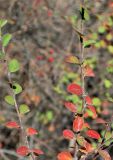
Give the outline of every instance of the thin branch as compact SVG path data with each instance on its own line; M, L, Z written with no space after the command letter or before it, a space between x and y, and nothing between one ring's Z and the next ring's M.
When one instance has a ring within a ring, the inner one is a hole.
M19 123L21 130L21 137L23 138L24 136L25 140L24 141L28 148L30 149L30 147L29 143L28 138L24 130L24 127L22 123L22 119L20 114L18 104L16 98L16 96L12 87L11 87L10 87L11 93L13 97L14 101L14 104L17 115L19 122ZM13 86L13 81L11 77L11 74L8 69L8 62L7 57L5 57L6 66L7 70L7 76L9 83L10 85L11 83L11 86ZM2 51L5 55L6 56L6 52L4 47L3 44L1 48L2 50ZM0 27L0 40L2 43L2 32ZM31 155L32 160L35 160L35 157L32 152Z

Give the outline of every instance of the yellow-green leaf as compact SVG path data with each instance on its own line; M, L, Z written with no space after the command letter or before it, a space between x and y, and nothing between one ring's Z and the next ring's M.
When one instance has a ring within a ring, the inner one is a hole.
M15 104L14 99L12 96L8 95L6 97L5 95L5 100L8 104L13 105Z
M7 20L3 19L0 19L0 26L1 28L5 26L7 24Z
M19 62L15 59L13 59L9 62L8 67L9 71L11 72L15 72L19 70L20 66Z
M21 104L19 108L19 110L21 114L25 114L29 112L30 111L29 107L25 104Z
M85 40L83 44L84 48L88 48L92 45L96 43L96 41L94 40L87 40L86 42Z
M18 83L14 83L12 87L14 91L15 94L18 94L22 92L22 88Z
M6 47L11 39L12 37L12 35L10 34L5 34L2 39L2 43L4 47Z
M66 62L74 64L80 64L80 63L79 59L75 56L67 56L65 60Z

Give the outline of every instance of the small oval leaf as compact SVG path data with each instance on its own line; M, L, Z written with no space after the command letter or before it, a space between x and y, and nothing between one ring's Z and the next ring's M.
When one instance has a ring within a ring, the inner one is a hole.
M38 134L37 130L33 128L31 128L31 127L26 130L28 136L30 136Z
M74 113L77 111L75 104L74 104L70 102L65 102L64 104L67 109Z
M12 35L10 34L5 34L2 39L2 43L4 47L6 47L11 39L12 37Z
M60 153L59 152L58 157L57 155L58 160L72 160L73 159L71 154L69 153L71 152L64 151Z
M82 130L84 125L84 121L82 117L77 116L73 122L73 130L76 132L78 132Z
M97 131L93 130L88 130L86 133L86 135L94 139L100 139L100 135Z
M101 157L105 160L111 160L111 158L109 154L106 150L99 150L99 153Z
M22 88L18 83L14 83L12 87L14 91L15 94L18 94L22 92Z
M5 26L7 24L7 20L5 19L0 19L0 26L1 28Z
M4 125L7 127L12 129L13 128L19 128L20 126L16 123L18 122L12 121L8 122Z
M25 104L21 104L19 108L19 110L21 114L25 114L29 112L30 111L29 107Z
M73 131L69 130L70 129L65 129L63 132L63 134L64 138L69 139L73 139L75 135L74 135Z
M5 100L8 104L13 105L15 104L14 98L12 96L8 95L6 97L5 95Z
M19 70L20 66L19 62L17 61L19 60L13 59L9 62L8 67L8 68L10 72L15 72Z
M80 64L80 63L79 59L75 56L70 56L72 55L68 56L67 56L65 60L66 62L74 64Z
M23 157L28 155L29 154L29 150L28 147L24 146L20 146L19 149L18 147L16 151L18 155L23 156Z
M82 95L83 91L81 87L82 86L77 85L79 84L72 83L68 85L67 90L69 92L76 95Z

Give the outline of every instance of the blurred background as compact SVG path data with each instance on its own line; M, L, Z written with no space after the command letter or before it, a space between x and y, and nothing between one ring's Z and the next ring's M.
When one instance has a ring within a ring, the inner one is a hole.
M79 44L79 37L73 29L73 27L80 31L80 0L4 0L0 0L0 18L5 18L8 20L8 24L4 29L4 33L9 32L14 36L7 49L7 55L9 59L13 58L17 58L21 64L21 68L20 71L12 75L14 81L15 81L22 85L23 91L17 98L18 104L25 103L30 107L31 112L26 115L23 119L24 126L26 127L30 126L35 128L39 131L38 135L30 139L30 144L36 148L40 148L45 152L45 156L40 156L39 159L44 160L56 160L57 153L69 147L69 143L62 137L62 130L66 128L71 128L73 117L71 113L64 107L64 100L70 100L79 106L81 104L80 99L76 96L71 95L67 93L66 88L69 83L74 81L80 84L80 71L78 66L65 63L65 57L70 54L75 55L79 58L80 57ZM98 114L98 119L93 120L89 119L90 124L102 134L101 130L105 129L105 125L99 125L99 118L109 121L113 113L112 105L113 105L113 0L85 0L86 6L88 13L88 18L84 25L84 34L86 35L86 39L92 39L96 41L94 45L85 49L85 54L86 62L93 70L95 74L95 77L85 78L85 85L87 93L91 96L93 103L96 107ZM17 116L13 107L9 106L4 100L4 96L9 93L7 74L3 63L0 63L0 139L0 151L3 151L0 160L15 160L18 158L7 151L15 151L19 144L19 131L7 129L3 124L9 120L17 120Z

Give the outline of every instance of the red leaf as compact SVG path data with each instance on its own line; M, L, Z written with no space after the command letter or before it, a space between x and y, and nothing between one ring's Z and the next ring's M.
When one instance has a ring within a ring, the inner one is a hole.
M54 58L53 57L49 57L48 60L48 62L53 63L54 62Z
M87 105L92 105L92 99L88 96L86 96L85 99Z
M37 130L33 128L28 128L27 131L27 135L30 136L38 134Z
M29 151L33 152L36 156L40 155L43 155L44 153L42 150L38 149L33 149Z
M82 86L77 85L79 84L71 83L73 84L69 84L67 88L67 91L73 94L80 95L82 95L83 91L81 87Z
M94 77L95 75L92 69L93 68L91 68L88 66L86 66L84 70L85 74L85 76L90 77Z
M86 132L87 136L88 136L95 139L99 139L100 138L100 134L94 130L89 130Z
M99 153L101 157L105 160L111 160L111 158L108 152L104 150L99 150Z
M67 129L66 128L63 132L63 136L67 139L73 139L75 135L74 134L71 130Z
M67 152L65 151L60 153L59 153L57 157L58 159L59 160L72 160L73 159L71 154L69 153L71 152Z
M29 152L29 151L28 147L24 146L19 147L16 151L18 155L19 154L21 156L27 156Z
M75 112L77 111L76 107L73 103L69 102L65 102L64 104L66 108L72 112L76 113Z
M78 132L82 130L84 125L84 121L82 117L77 116L73 122L73 130L76 132Z
M6 127L11 128L19 128L20 126L16 123L18 122L12 121L8 122L5 124Z

